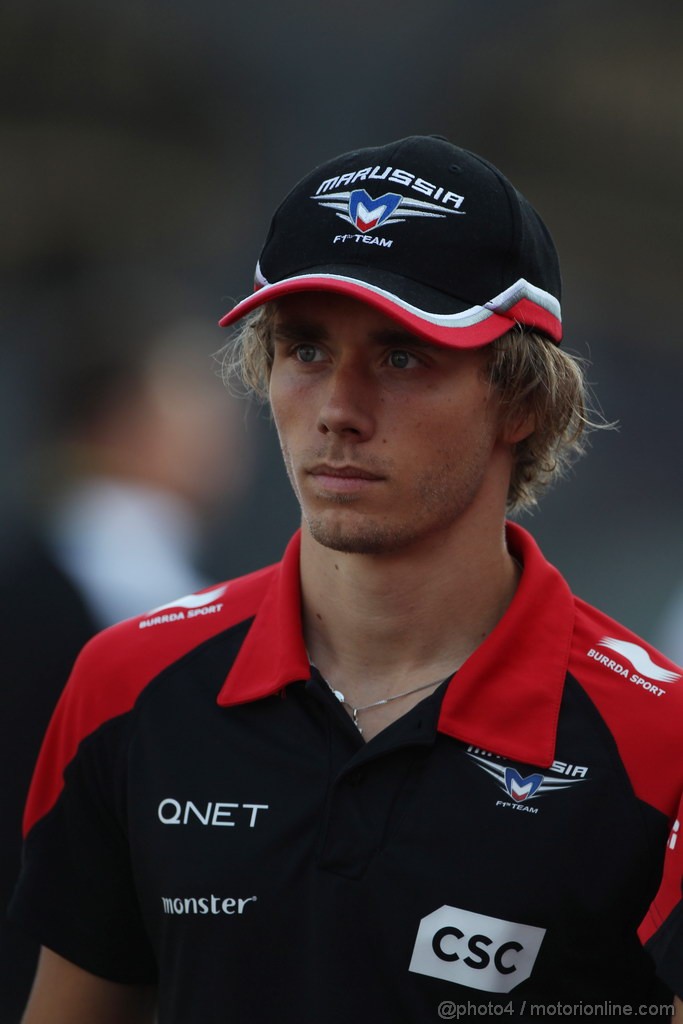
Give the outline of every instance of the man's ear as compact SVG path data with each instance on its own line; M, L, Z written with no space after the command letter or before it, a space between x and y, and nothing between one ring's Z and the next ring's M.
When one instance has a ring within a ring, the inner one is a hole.
M536 428L536 418L534 413L530 409L526 413L522 412L516 417L507 417L501 425L500 436L501 441L510 445L514 445L526 439L533 433Z

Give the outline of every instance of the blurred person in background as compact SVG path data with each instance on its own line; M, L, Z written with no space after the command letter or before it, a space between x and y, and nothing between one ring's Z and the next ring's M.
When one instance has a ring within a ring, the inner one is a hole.
M665 608L658 626L658 643L662 650L676 662L683 663L683 585L673 595L669 603Z
M683 991L683 912L677 818L683 794L681 671L643 640L574 596L527 532L504 517L534 505L541 491L579 452L588 414L582 367L562 349L559 264L552 240L536 211L490 163L439 138L414 137L336 157L299 182L277 210L257 267L256 291L222 320L226 326L248 317L235 344L234 365L253 389L269 399L303 522L281 563L158 609L99 635L80 655L43 747L28 805L25 866L12 911L44 946L25 1024L106 1024L158 1020L163 1024L291 1021L295 1024L418 1021L466 1015L529 1018L575 1003L658 1009Z
M193 592L209 582L198 565L206 517L238 493L248 455L240 442L235 402L228 401L208 355L216 341L189 313L173 321L168 312L151 314L145 302L107 280L89 278L71 290L54 341L49 370L47 438L39 454L36 501L23 530L4 559L0 578L3 678L0 696L1 841L0 846L0 1022L9 1024L20 1019L35 970L38 945L4 919L7 902L19 871L22 810L42 736L78 651L94 633L114 623L157 606L173 594Z

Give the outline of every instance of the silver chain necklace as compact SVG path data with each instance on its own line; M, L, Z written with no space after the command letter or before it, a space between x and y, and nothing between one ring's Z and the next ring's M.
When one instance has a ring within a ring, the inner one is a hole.
M352 721L362 736L364 731L358 721L358 713L367 710L382 706L396 700L430 688L438 686L448 678L448 676L435 682L424 684L409 690L402 692L363 706L353 706L340 691L334 688L325 680L329 688L339 702L345 706L352 712Z

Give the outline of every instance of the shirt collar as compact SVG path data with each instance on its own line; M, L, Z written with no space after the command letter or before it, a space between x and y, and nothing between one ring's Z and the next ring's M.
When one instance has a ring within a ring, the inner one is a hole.
M553 762L558 719L573 632L574 600L567 584L558 571L546 561L531 536L518 525L507 524L509 550L524 568L512 603L493 631L459 669L444 695L438 727L442 733L522 763L547 766ZM300 537L298 532L287 547L282 563L275 567L247 636L217 698L222 707L245 703L276 693L291 682L308 679L310 668L302 633L299 567Z
M282 562L274 567L257 612L218 697L218 704L225 706L246 703L275 693L291 682L309 679L310 665L303 637L301 617L301 594L299 568L301 532L297 532L287 546Z
M517 591L505 614L491 633L459 669L444 698L438 730L459 739L520 762L547 767L554 760L557 726L573 635L575 608L573 595L561 574L546 561L532 537L518 525L508 523L507 528L508 547L523 568Z

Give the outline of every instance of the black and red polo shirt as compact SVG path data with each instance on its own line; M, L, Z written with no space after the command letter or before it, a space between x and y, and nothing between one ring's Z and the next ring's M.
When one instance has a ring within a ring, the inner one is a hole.
M43 944L95 974L118 981L159 983L161 1024L293 1021L297 1024L437 1021L442 1004L530 1019L531 1007L574 1003L650 1007L683 992L682 838L679 833L683 784L683 680L681 670L624 628L576 598L523 529L509 525L509 545L524 569L516 595L500 624L451 679L366 744L307 657L300 624L299 539L292 540L281 564L165 606L100 634L84 649L47 733L26 812L25 866L12 912Z

